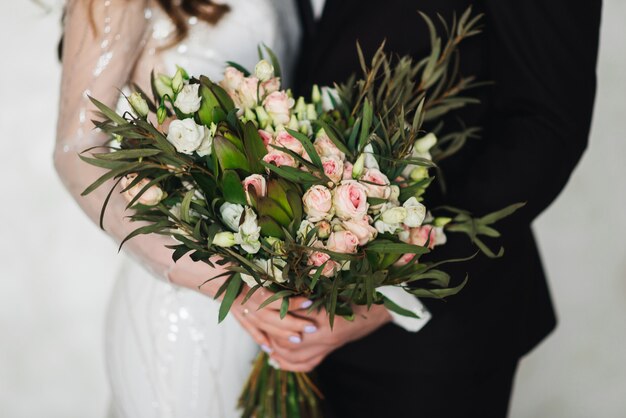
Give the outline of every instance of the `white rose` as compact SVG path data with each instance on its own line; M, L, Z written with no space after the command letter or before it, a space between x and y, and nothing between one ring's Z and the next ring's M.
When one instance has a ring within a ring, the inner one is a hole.
M381 204L381 213L377 220L375 221L374 226L378 231L380 233L390 233L394 234L403 229L402 228L401 223L406 218L407 212L405 207L397 207L390 203Z
M178 94L174 103L174 106L179 109L182 113L189 114L194 113L199 110L201 103L201 98L199 95L199 84L189 84L184 86Z
M214 135L213 130L205 129L205 136L200 145L196 151L197 154L202 157L209 155L212 153L213 136Z
M417 227L423 224L426 214L426 207L418 201L414 196L405 201L402 207L406 208L407 214L405 219L403 222L406 226L411 227Z
M257 253L260 249L261 245L259 241L261 228L259 227L256 213L249 207L245 208L244 222L239 226L238 231L235 235L235 240L241 247L245 251L251 254Z
M188 118L181 120L175 120L171 122L167 136L167 140L174 145L177 151L184 154L190 155L199 148L206 136L206 127L196 124L192 118Z
M233 231L238 231L241 217L244 211L244 206L227 202L222 204L220 208L220 212L223 223Z
M399 224L405 221L407 217L407 209L403 207L393 207L381 213L381 219L384 223L389 224Z

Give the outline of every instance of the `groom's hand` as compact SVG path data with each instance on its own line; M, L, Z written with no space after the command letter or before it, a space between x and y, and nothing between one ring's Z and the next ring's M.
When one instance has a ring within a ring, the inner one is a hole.
M273 350L271 356L283 370L302 372L310 372L331 352L348 343L359 339L369 334L392 319L387 309L380 305L373 305L369 311L364 305L354 307L355 318L352 322L340 317L336 317L333 330L331 330L326 312L312 313L305 317L314 321L317 328L316 332L304 334L302 341L297 343L277 337L272 334L268 335ZM303 311L297 311L298 316Z

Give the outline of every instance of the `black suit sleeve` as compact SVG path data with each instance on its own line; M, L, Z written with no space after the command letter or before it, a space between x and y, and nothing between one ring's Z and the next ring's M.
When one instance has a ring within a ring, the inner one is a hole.
M485 4L485 34L489 51L489 68L494 98L482 147L465 172L449 185L449 198L450 202L480 215L516 202L525 201L527 205L518 216L517 222L529 222L553 201L564 186L587 145L596 85L595 69L598 43L601 1L570 2L563 0L487 0Z

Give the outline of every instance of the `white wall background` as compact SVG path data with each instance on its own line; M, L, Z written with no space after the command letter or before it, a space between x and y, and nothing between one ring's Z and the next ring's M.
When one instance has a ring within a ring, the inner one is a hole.
M58 96L59 68L54 51L59 35L59 9L47 13L29 1L19 1L0 12L0 128L2 143L0 162L0 218L1 222L0 263L0 416L10 418L105 417L107 394L103 360L103 325L106 302L119 262L114 244L90 224L65 193L53 171L51 158ZM558 330L523 361L515 385L511 417L593 418L618 418L626 415L626 261L625 229L626 186L626 103L623 76L626 72L626 1L605 0L599 72L599 89L590 147L561 197L535 224L560 318Z

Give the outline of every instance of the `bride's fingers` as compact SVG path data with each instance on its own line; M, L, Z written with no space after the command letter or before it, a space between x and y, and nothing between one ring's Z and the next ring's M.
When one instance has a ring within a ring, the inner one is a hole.
M271 351L271 343L268 337L257 327L242 314L238 312L234 312L235 316L242 326L250 335L257 344L262 347L263 351Z
M270 337L270 343L273 349L273 355L277 356L291 363L306 363L313 360L329 351L326 347L318 346L306 346L305 348L295 347L286 347L282 342Z
M269 310L265 310L264 308L253 313L252 315L261 319L267 324L296 333L312 334L317 332L317 327L315 323L309 319L293 315L288 313L285 317L281 318L279 311Z
M276 325L257 315L249 315L246 319L263 332L272 338L287 341L294 345L302 342L302 334L300 330L290 330Z

